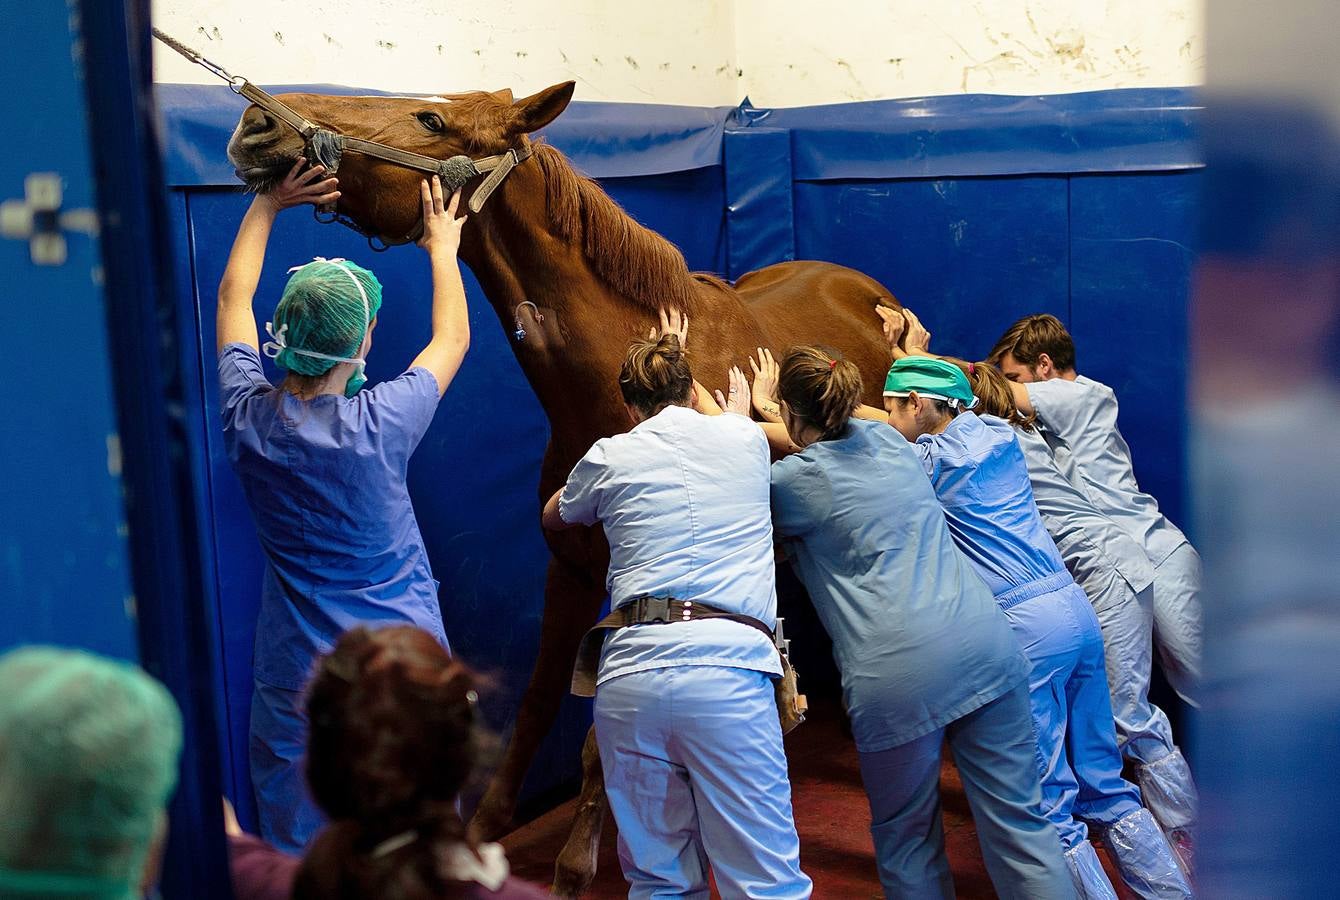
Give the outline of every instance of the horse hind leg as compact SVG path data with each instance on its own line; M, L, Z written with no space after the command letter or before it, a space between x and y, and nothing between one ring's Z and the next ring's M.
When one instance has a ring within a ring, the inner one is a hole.
M581 572L555 559L551 559L547 574L539 650L530 680L522 699L511 737L500 762L469 824L469 836L476 841L492 841L502 836L511 825L522 783L540 743L551 729L570 684L572 667L580 640L586 629L594 624L604 597L603 587L582 576Z
M594 726L587 733L582 752L583 780L568 839L557 858L552 893L560 897L576 898L582 895L591 883L596 873L600 841L606 812L608 807L603 776Z

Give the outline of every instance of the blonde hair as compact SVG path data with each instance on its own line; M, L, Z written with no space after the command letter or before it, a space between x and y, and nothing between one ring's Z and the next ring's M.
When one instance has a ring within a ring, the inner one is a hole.
M822 441L839 437L845 432L848 420L858 404L862 389L861 374L854 364L815 347L801 346L790 349L781 363L778 387L779 396L787 405L793 415L807 425L820 431Z
M648 417L655 415L670 405L685 405L692 395L693 381L684 350L675 334L666 334L658 340L646 339L633 340L620 371L619 384L624 401Z

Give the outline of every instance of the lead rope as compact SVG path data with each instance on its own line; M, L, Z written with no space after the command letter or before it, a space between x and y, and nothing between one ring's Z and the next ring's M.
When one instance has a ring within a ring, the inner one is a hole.
M476 175L488 174L471 196L468 206L471 213L478 213L483 204L515 166L532 155L528 147L514 148L498 155L474 160L463 155L440 160L370 141L353 138L324 129L308 120L242 76L236 76L188 46L155 27L151 31L156 38L192 63L199 65L228 83L230 89L282 120L296 131L305 142L304 151L308 158L326 166L327 172L334 174L338 168L340 156L348 142L350 152L361 152L410 169L440 175L444 184L454 190ZM382 252L394 245L415 242L422 233L422 221L415 231L399 240L389 241L381 235L364 228L332 206L313 208L314 219L321 224L337 223L349 228L364 237L372 251Z

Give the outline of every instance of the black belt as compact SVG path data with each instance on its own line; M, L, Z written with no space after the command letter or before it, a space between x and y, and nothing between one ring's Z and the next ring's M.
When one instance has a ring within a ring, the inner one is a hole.
M775 632L758 619L741 614L728 612L701 602L643 595L616 608L587 631L581 641L571 681L571 692L577 696L594 697L596 687L596 674L603 642L606 632L637 624L663 624L711 619L724 619L738 622L756 629L768 637L770 643L776 644Z

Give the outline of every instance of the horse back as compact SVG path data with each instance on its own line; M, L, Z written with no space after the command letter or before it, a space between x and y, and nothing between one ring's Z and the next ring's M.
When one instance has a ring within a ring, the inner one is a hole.
M899 309L901 305L888 289L873 278L851 268L821 261L798 261L775 264L746 274L735 283L735 291L756 319L774 355L800 343L839 351L859 367L864 385L864 402L879 406L890 357L874 307L878 305Z

